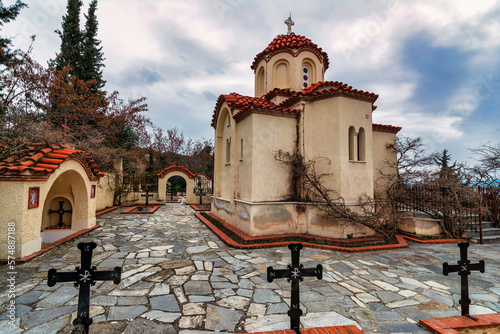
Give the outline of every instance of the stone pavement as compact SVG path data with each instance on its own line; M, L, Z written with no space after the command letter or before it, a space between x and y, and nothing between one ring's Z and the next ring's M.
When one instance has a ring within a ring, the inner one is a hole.
M78 291L71 283L60 283L48 288L46 281L48 270L73 271L80 261L80 252L75 246L82 241L95 241L99 246L94 250L93 263L100 271L123 265L122 282L118 285L108 282L98 282L91 290L91 312L94 322L90 327L91 333L166 333L199 334L221 332L238 333L289 329L289 319L287 314L291 285L286 280L266 281L266 267L271 265L278 270L291 262L288 247L248 250L230 249L193 216L193 209L179 204L167 204L152 215L120 215L121 209L97 217L102 227L63 245L27 263L17 265L16 300L16 326L8 325L6 309L10 302L6 285L8 268L3 264L0 269L0 333L71 333L71 320L75 317ZM359 253L345 253L304 247L301 253L301 263L308 268L320 263L324 266L324 279L307 278L301 283L302 323L304 327L311 327L356 324L366 333L427 333L415 323L420 319L459 315L460 278L456 274L442 275L442 262L453 264L460 258L457 244L425 245L409 242L410 248ZM468 255L472 263L484 258L486 265L485 274L475 272L470 276L471 314L500 312L500 244L481 245L471 244Z

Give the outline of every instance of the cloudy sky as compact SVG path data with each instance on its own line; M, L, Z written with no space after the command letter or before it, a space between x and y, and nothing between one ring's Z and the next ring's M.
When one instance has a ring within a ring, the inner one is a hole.
M98 10L99 34L106 60L104 72L107 91L118 90L124 99L147 96L150 117L156 125L164 129L177 127L191 138L214 138L210 124L215 102L219 95L233 92L253 96L254 74L250 67L254 57L266 47L277 35L286 33L286 26L283 22L291 12L295 24L293 31L310 39L328 53L331 63L324 79L342 81L356 88L379 94L373 122L403 126L402 135L423 138L429 150L440 151L447 147L454 159L465 160L471 155L469 149L484 143L500 141L500 1L440 0L411 1L313 0L307 1L219 0L99 0ZM15 46L26 50L31 34L37 35L34 47L35 58L44 65L60 48L60 40L53 30L61 28L61 20L66 11L67 0L25 0L30 7L23 10L16 21L5 26L2 33L14 37ZM84 0L82 14L87 11L89 0ZM8 0L3 3L8 6L14 0Z

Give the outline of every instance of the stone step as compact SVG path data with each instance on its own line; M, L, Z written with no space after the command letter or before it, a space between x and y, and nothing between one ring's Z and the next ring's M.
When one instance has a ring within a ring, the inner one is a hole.
M486 236L483 235L483 243L500 243L500 235L496 235ZM479 243L479 236L478 236L470 239L471 242L474 243Z
M500 235L500 228L495 228L491 227L489 228L483 228L483 236L487 236ZM469 232L469 235L474 237L479 236L479 231L477 232Z
M493 222L492 222L482 222L483 231L484 229L495 228ZM475 224L470 224L472 225L469 225L464 229L470 231L474 225Z

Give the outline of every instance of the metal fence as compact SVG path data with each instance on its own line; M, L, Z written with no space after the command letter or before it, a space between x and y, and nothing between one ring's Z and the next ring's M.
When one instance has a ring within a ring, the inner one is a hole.
M440 219L446 216L453 221L460 232L467 231L475 232L479 237L482 244L483 235L483 221L489 220L498 225L500 222L500 197L497 188L479 186L475 187L460 185L452 189L443 186L424 184L410 184L400 183L393 189L398 209L404 211L409 212L415 216L420 215L428 215L433 218Z
M133 192L145 192L147 187L151 191L158 191L158 178L154 177L138 176L134 174L128 175L123 175L123 184L125 187L126 191Z

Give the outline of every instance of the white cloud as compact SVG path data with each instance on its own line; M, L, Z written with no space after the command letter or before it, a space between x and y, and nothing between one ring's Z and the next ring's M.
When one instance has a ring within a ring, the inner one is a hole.
M108 91L119 90L123 98L148 96L149 114L155 124L164 128L177 126L189 137L210 137L213 133L210 121L216 97L235 91L245 95L253 95L254 74L249 68L254 56L265 48L275 36L287 32L283 22L291 12L295 25L292 30L309 38L329 54L331 66L326 75L327 80L342 80L360 89L372 91L380 95L374 115L374 122L404 126L405 133L426 138L432 143L477 143L479 137L496 139L490 132L464 131L464 124L480 110L481 104L472 103L488 92L480 83L480 77L499 79L500 35L500 2L492 0L472 1L468 0L372 1L299 1L187 0L101 0L98 5L99 37L102 41L106 67L104 71ZM450 47L457 50L457 57L464 57L463 80L451 94L443 110L423 110L418 100L427 101L428 96L415 96L422 74L402 63L401 52L410 38L426 33L434 47ZM47 0L28 4L31 8L22 10L19 19L2 27L2 34L17 35L16 46L26 50L31 33L38 34L34 52L38 61L43 64L55 55L60 45L59 37L52 31L61 27L61 19L66 10L66 0ZM487 99L492 99L500 88L499 84ZM485 126L500 122L492 119Z

